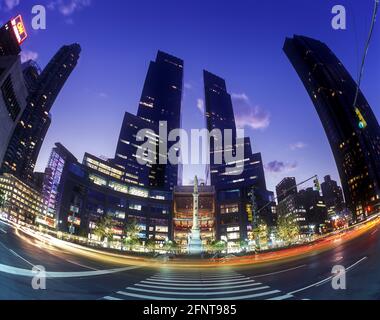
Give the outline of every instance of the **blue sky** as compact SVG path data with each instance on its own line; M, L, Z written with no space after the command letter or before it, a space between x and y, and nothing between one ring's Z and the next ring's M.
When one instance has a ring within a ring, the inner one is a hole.
M356 75L370 23L374 0L296 0L268 1L240 0L232 1L196 0L190 1L168 0L157 1L103 0L41 0L37 2L21 0L1 0L0 21L4 22L18 13L23 14L30 35L23 46L24 56L34 57L43 68L61 45L77 42L83 47L79 64L67 83L52 109L52 124L45 140L37 165L38 170L44 170L51 150L55 142L61 142L81 160L84 152L113 157L124 111L135 113L149 62L155 58L157 50L163 50L185 60L185 89L183 103L183 127L187 129L204 127L205 120L200 108L203 97L202 70L206 69L226 79L229 92L233 94L236 116L250 137L255 151L261 152L266 166L267 183L270 190L285 176L294 176L300 181L315 174L322 176L329 174L338 179L337 171L328 142L316 112L301 82L282 50L285 37L300 34L316 38L328 44L352 74ZM380 27L377 23L368 58L362 88L378 119L380 115L379 67L380 45ZM47 5L47 30L31 30L31 9L34 4ZM347 8L347 30L336 31L331 26L331 8L338 3ZM184 167L185 182L197 174L203 177L204 167Z

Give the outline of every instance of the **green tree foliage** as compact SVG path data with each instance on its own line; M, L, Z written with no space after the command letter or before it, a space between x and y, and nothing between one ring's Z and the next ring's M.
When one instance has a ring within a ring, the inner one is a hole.
M106 215L105 215L101 217L100 217L98 221L94 230L94 234L100 238L102 240L107 239L107 241L111 241L113 237L113 228L114 228L116 224L114 220L110 216Z
M127 246L128 250L132 250L136 246L140 245L140 239L139 235L141 231L141 227L138 224L136 219L129 219L125 227L124 232L124 236L125 236L124 240L124 244Z
M289 245L293 243L297 238L300 234L300 229L299 225L296 220L296 215L292 213L291 214L279 216L277 224L277 229L278 237L287 244Z
M215 241L217 240L210 242L209 247L210 251L217 252L221 252L227 249L227 243L224 241Z
M5 196L5 192L1 190L0 191L0 209L2 209L5 205L5 200L6 202Z
M145 244L145 247L151 252L155 252L156 248L156 243L154 239L148 239Z

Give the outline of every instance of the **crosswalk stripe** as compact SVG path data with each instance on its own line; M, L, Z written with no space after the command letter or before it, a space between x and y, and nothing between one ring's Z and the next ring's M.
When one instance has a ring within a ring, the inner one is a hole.
M185 295L194 296L200 296L221 295L226 295L253 291L264 290L270 288L269 286L261 286L263 287L258 287L246 289L230 291L216 292L190 292L192 293L186 292L172 292L155 290L141 289L142 288L127 287L127 290L131 290L136 291L150 293L158 294L171 295L177 295L181 296Z
M284 300L289 299L294 297L293 295L285 294L287 295L278 296L270 299L266 299L269 300Z
M156 279L155 279L151 277L147 279L150 280L152 280L158 282L178 283L204 283L202 284L211 283L220 283L235 282L243 280L243 279L236 279L212 280L205 280L201 279L195 280L174 280ZM246 278L244 279L250 280L251 280L250 278Z
M131 297L143 299L150 300L191 300L189 299L177 299L165 297L161 297L153 296L143 295L131 293L126 292L122 291L118 291L117 294Z
M200 280L198 279L205 280L217 280L228 279L226 280L232 279L230 280L234 279L245 278L245 276L237 276L219 277L192 277L194 278L186 277L170 277L164 276L166 277L158 276L153 276L150 278L155 279L174 280L186 280L184 279L191 280Z
M206 285L210 287L211 286L223 286L223 284L228 285L233 285L242 284L253 283L256 281L254 280L249 280L233 282L228 282L210 283L198 281L197 283L188 283L168 282L161 282L149 280L144 280L146 281L141 281L141 283L154 284L158 285L175 286L183 286L181 287L190 286L199 286L203 287Z
M131 297L144 299L151 300L198 300L200 299L184 298L179 298L156 296L144 295L127 292L122 291L118 291L117 294ZM260 293L249 295L230 297L217 298L207 299L202 299L205 300L240 300L254 298L261 297L267 295L271 295L281 292L278 290L275 290L271 291Z
M263 284L258 282L256 283L242 285L228 286L221 285L223 286L209 287L203 287L205 286L199 287L174 287L162 286L152 285L141 284L139 283L134 285L140 287L154 288L172 290L189 290L187 291L194 290L203 290L201 291L212 290L231 289L238 288L249 287L261 285Z
M104 297L103 298L103 299L108 300L123 300L115 297L110 296L106 296Z
M235 296L231 298L225 297L221 298L209 299L212 300L239 300L255 298L260 297L267 295L271 295L276 294L282 292L279 290L274 290L272 291L268 291L266 292L249 295L241 296Z

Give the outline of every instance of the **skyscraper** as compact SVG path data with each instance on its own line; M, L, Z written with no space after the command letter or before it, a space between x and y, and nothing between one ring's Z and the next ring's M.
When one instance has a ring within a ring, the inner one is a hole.
M24 79L22 71L20 57L16 55L17 56L0 56L0 163L2 163L7 148L10 140L27 104L28 91L25 85Z
M296 36L285 40L284 51L296 70L313 102L324 128L336 161L347 205L352 213L355 220L361 219L375 212L380 207L380 128L377 120L363 94L359 91L357 104L353 106L357 85L341 62L329 48L326 44L316 40L302 36Z
M218 141L212 136L210 140L210 164L209 168L211 185L215 187L217 198L217 238L226 241L229 250L233 251L240 246L240 242L252 237L255 222L261 217L269 225L274 224L274 217L269 206L269 193L266 188L266 184L261 153L252 153L251 140L247 137L238 140L234 112L231 96L227 90L225 80L205 70L204 72L205 106L206 123L208 131L212 132L215 128L221 130L223 141ZM230 161L225 156L225 152L232 152L232 156L236 156L238 144L243 144L244 148L243 158ZM231 132L231 141L226 140L225 133ZM252 198L256 204L254 210ZM263 209L258 215L258 209ZM229 174L226 169L232 170Z
M343 210L344 206L343 194L342 190L340 186L338 186L337 182L331 179L331 176L328 175L324 177L324 181L321 185L322 192L324 201L330 214L332 214Z
M205 99L207 128L210 133L214 129L218 129L222 131L223 139L223 145L214 138L210 138L210 169L211 183L216 189L227 188L231 188L239 186L250 186L255 185L266 190L266 186L261 154L252 152L251 142L249 137L245 137L241 139L237 139L237 132L235 119L231 96L227 91L225 80L207 71L204 72ZM236 155L237 148L240 143L244 145L244 150L243 159L237 159L229 162L225 157L226 151L232 151L232 155ZM225 130L229 130L232 134L231 145L224 135ZM222 153L222 162L221 164L216 161L218 153ZM237 169L243 169L241 173L237 172L233 172L232 168ZM231 169L233 174L227 174L227 168Z
M39 76L35 87L29 95L27 99L27 105L19 121L6 151L1 168L1 172L9 172L29 182L33 180L33 173L36 161L45 136L51 122L50 113L51 108L65 83L77 64L81 49L78 44L75 44L62 47L55 55Z
M297 185L295 177L285 177L276 187L276 191L277 199L278 203L279 203L284 200L287 196L297 194Z
M18 55L21 51L20 45L21 45L23 41L27 38L27 34L23 22L22 18L20 15L15 18L9 21L3 26L0 29L0 56Z
M162 188L171 191L181 178L179 175L179 166L168 163L166 164L158 164L158 156L156 158L156 163L151 165L149 169L143 168L137 168L134 166L140 166L136 160L136 146L127 144L135 141L129 140L134 139L139 129L149 129L153 131L158 139L160 121L166 121L168 131L181 128L181 108L183 84L183 61L180 59L166 53L159 51L155 60L150 63L147 75L145 81L136 117L130 114L126 114L121 130L115 158L114 162L132 175L141 175L146 177L135 178L135 180L140 180L143 184ZM174 142L168 142L168 151L174 144ZM160 143L156 140L157 154L159 155L158 148ZM161 157L165 157L164 153Z

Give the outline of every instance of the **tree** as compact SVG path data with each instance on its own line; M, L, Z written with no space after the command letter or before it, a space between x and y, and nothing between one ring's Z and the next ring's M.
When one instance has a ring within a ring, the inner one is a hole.
M154 239L148 239L145 244L145 246L149 251L154 253L156 249L156 243Z
M108 242L112 240L113 236L113 228L114 228L116 224L114 220L110 216L106 215L100 217L98 221L94 230L94 234L99 237L102 241L106 238Z
M140 244L140 236L141 228L138 224L136 219L129 219L127 223L124 230L124 234L125 238L124 239L124 243L128 248L128 250L132 250L135 247Z
M170 241L170 240L166 242L165 241L164 248L167 252L177 253L177 252L179 248L178 244L174 241Z
M224 241L218 241L214 240L209 244L210 250L216 253L222 252L222 251L226 250L227 246L227 243Z
M256 244L259 250L267 248L268 244L268 227L266 223L263 219L259 218L256 225L253 229L252 239L251 240L255 241Z
M280 215L278 219L277 226L278 237L287 244L290 245L299 236L300 232L300 228L296 220L296 215L292 213L291 213L287 215Z
M0 190L0 209L4 208L6 199L6 196L4 191Z

